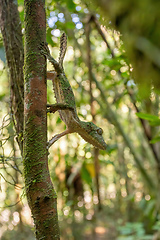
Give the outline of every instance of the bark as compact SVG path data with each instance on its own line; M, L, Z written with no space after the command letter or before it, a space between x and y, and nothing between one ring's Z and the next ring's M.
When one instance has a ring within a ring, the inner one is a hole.
M45 19L45 10L44 8L45 0L24 0L25 8L25 106L24 110L25 116L24 162L24 172L26 189L28 201L34 220L36 231L36 238L38 239L55 240L60 239L57 212L57 199L50 177L48 168L47 135L46 106L47 100L46 77L46 60L40 53L40 44L45 41L46 24Z
M10 89L10 109L12 118L16 132L18 144L22 155L23 149L23 124L24 116L23 112L24 100L24 86L23 71L24 55L23 44L22 39L21 24L17 7L17 2L12 0L4 1L5 0L0 0L0 25L3 38L3 42L5 50L7 63ZM19 226L22 232L23 229L23 224L22 220L21 213L22 206L20 202L19 194L20 193L16 192L16 199L17 205L15 206L17 211L19 212L20 221ZM17 169L16 158L16 152L14 139L12 137L11 142L13 149L14 163L15 169ZM17 170L14 173L15 180L15 184L19 184L19 174ZM15 134L13 132L11 135Z
M0 25L3 38L4 48L5 46L6 57L8 68L8 73L10 81L10 91L11 89L10 98L10 103L11 115L13 119L14 124L17 136L17 140L22 154L23 148L23 123L24 117L23 113L24 105L24 87L23 72L24 54L21 29L21 24L17 7L17 2L14 0L0 0Z

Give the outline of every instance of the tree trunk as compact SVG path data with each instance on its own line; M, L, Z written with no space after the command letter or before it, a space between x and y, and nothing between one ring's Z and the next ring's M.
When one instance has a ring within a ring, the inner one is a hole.
M21 24L17 7L17 2L14 0L0 0L0 24L6 56L8 68L8 72L10 81L10 87L11 91L10 98L10 104L11 114L14 124L16 132L17 138L18 143L22 154L23 148L23 127L24 117L23 113L24 105L24 86L23 71L24 55L23 44L22 39Z
M40 53L40 44L45 41L46 23L45 17L44 0L25 0L25 77L25 105L24 109L25 121L24 158L24 173L27 196L33 217L36 230L36 239L56 240L59 239L59 232L57 212L57 201L56 196L50 177L48 168L47 135L46 106L47 100L46 77L46 60Z
M94 105L93 88L93 77L92 79L93 74L92 70L91 53L91 45L90 38L91 28L90 24L92 19L92 16L89 16L88 22L86 24L86 28L85 26L86 32L86 39L87 55L87 59L86 61L88 69L89 88L90 94L90 103L92 119L93 123L96 124L95 111ZM102 208L100 192L99 175L99 168L100 170L99 161L99 150L96 148L94 148L94 160L95 178L95 182L97 194L98 200L98 210L99 212Z

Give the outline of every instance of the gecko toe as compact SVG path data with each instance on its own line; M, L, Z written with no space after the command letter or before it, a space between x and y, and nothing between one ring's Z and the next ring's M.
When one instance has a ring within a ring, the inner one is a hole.
M43 55L47 55L49 53L48 44L47 42L41 42L39 48L39 49Z

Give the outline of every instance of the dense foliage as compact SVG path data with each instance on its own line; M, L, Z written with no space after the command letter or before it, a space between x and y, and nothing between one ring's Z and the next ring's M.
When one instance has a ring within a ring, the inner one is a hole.
M78 114L82 120L93 121L104 130L104 138L108 146L107 151L98 151L79 137L78 134L72 134L57 141L50 150L49 159L50 173L57 190L59 219L62 239L95 239L101 236L104 239L152 239L159 236L160 228L159 196L160 172L159 133L160 120L158 116L159 110L159 97L151 86L150 95L142 94L133 78L134 67L129 61L121 37L121 33L113 29L109 20L105 26L100 24L105 22L98 9L90 6L84 1L75 0L59 1L46 0L47 28L47 41L53 56L58 60L59 48L59 38L64 31L68 37L68 46L64 64L64 68L75 95ZM31 229L33 225L26 200L23 179L23 173L22 158L18 149L9 104L9 86L2 37L0 43L0 107L1 129L0 150L1 176L0 209L1 215L0 220L1 236L3 240L12 239L23 239L30 235L29 239L35 239ZM57 114L48 114L48 135L49 139L55 134L63 131L66 127ZM48 103L54 103L55 100L51 82L48 80ZM18 7L23 29L24 13L23 0L18 0ZM52 70L52 66L48 62L48 70Z

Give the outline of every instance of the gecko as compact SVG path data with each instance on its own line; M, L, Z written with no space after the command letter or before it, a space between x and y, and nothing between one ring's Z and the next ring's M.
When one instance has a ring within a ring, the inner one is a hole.
M52 80L54 93L55 94L56 102L55 104L47 104L47 112L53 113L58 111L61 119L66 125L66 130L63 132L52 137L52 138L48 143L48 148L55 142L63 136L75 132L79 134L83 139L97 148L105 150L107 146L102 135L103 134L103 130L92 122L86 122L80 120L77 113L75 99L73 91L69 82L65 74L63 67L63 60L66 52L67 46L67 37L65 33L63 33L60 39L60 50L59 59L57 62L51 55L47 43L42 43L40 48L41 52L49 61L53 66L55 70L47 72L47 79Z

